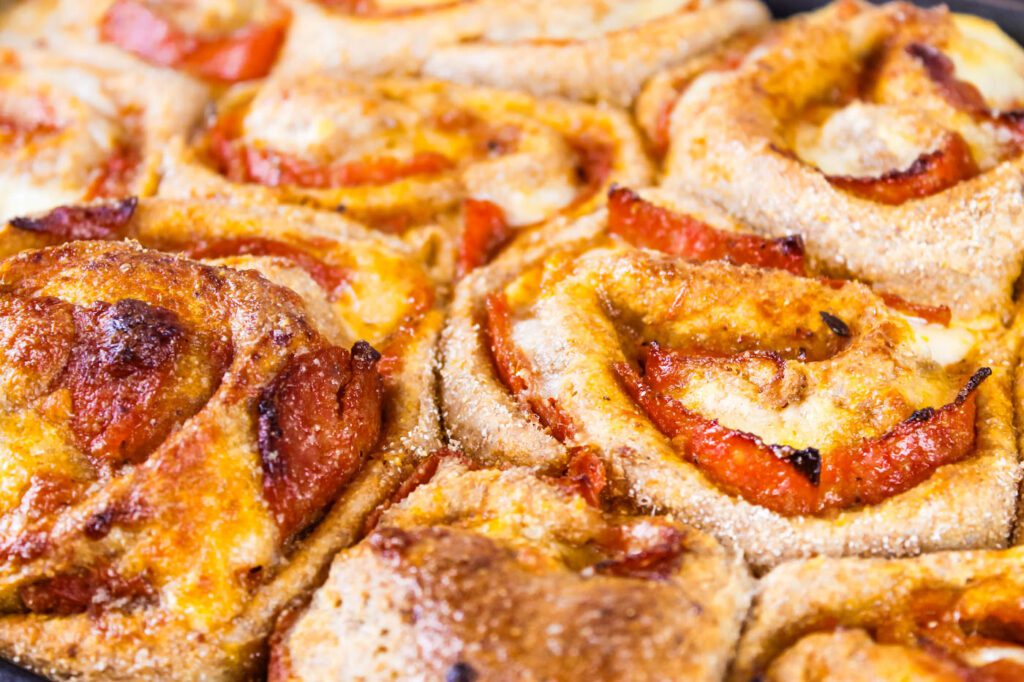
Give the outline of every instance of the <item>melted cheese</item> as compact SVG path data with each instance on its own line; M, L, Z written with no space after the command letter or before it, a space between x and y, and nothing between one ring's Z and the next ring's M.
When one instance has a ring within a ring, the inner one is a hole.
M1024 50L990 21L967 15L954 15L953 21L958 31L953 32L944 52L955 64L957 77L975 85L981 92L990 106L1001 110L1014 109L1024 107Z
M973 332L965 328L952 326L948 327L939 324L931 323L916 317L903 316L909 324L913 334L911 342L915 352L925 357L929 357L938 364L948 366L964 360L973 348L976 342L976 338Z

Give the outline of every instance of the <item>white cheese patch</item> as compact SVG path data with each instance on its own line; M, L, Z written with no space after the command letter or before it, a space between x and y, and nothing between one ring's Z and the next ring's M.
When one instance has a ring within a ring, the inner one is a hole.
M912 345L915 352L923 356L929 357L938 364L945 366L951 365L964 360L976 343L975 335L970 330L954 326L948 327L911 316L901 315L909 324L913 333Z

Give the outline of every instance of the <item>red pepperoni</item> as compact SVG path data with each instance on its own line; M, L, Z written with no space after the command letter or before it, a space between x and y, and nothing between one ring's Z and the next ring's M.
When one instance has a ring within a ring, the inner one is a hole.
M728 232L714 228L686 214L676 213L643 200L634 192L625 188L614 188L609 195L608 230L637 246L656 249L685 259L698 261L721 260L760 267L781 269L800 275L805 273L805 263L802 239L798 236L770 239L748 234Z
M883 436L839 447L823 457L815 448L799 450L790 447L767 444L755 435L725 427L686 408L678 401L660 392L672 381L670 376L654 376L654 383L625 362L614 367L626 391L664 434L671 438L678 451L724 490L783 515L817 514L834 509L843 509L859 504L875 504L915 486L927 479L939 466L961 460L973 450L975 435L975 390L991 372L985 367L974 375L954 401L938 409L920 409ZM672 352L651 347L649 362L659 363L658 354Z
M99 567L63 574L21 587L19 591L19 596L26 609L33 613L60 616L66 616L85 612L96 613L115 606L123 610L155 600L156 593L147 575L143 574L129 577L124 577L110 567Z
M520 400L524 401L555 438L564 443L576 430L572 420L553 399L541 396L537 390L538 380L529 362L512 340L510 314L505 297L499 294L491 294L486 301L486 326L493 362L498 373L503 382Z
M266 76L272 67L284 38L288 22L287 16L282 14L264 23L254 24L224 35L212 38L198 37L180 29L148 3L141 0L116 0L108 9L101 20L100 31L103 40L112 43L146 61L156 65L186 69L204 78L227 82L234 82Z
M910 200L929 196L945 190L977 175L979 171L969 147L958 133L947 133L939 148L918 157L908 169L891 171L876 177L826 176L831 185L861 197L889 205L898 205Z
M512 233L506 221L504 213L500 206L488 201L468 199L463 203L463 229L459 246L457 272L457 277L463 277L475 268L486 264L511 239Z
M311 524L328 508L341 490L358 471L380 435L382 388L377 366L380 356L368 343L358 342L349 352L337 347L329 347L294 358L264 391L258 402L258 440L264 474L263 491L269 507L286 539Z
M50 235L65 240L86 240L113 239L119 237L130 222L137 207L137 200L134 196L123 200L106 204L83 206L75 205L58 207L39 217L17 217L10 220L10 225L18 229Z
M240 255L269 256L284 258L292 262L307 272L328 294L330 300L337 300L342 288L349 280L348 270L327 263L301 248L276 240L257 237L242 237L221 239L200 242L186 249L185 253L194 258L221 258Z
M96 460L114 466L127 462L138 462L148 448L168 431L175 415L153 415L161 391L170 381L178 358L185 345L185 332L174 312L132 299L125 299L113 304L101 303L75 310L76 341L61 383L70 390L72 401L72 427L80 446Z

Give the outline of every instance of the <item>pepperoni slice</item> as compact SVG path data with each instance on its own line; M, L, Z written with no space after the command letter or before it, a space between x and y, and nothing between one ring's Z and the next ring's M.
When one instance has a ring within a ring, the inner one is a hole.
M932 306L910 302L896 295L882 292L880 296L887 306L913 317L917 317L929 322L948 327L952 318L951 309L947 306Z
M21 587L19 591L19 596L26 609L33 613L60 616L66 616L86 612L95 613L115 604L122 609L153 601L156 597L156 592L147 574L124 577L108 566L83 570L67 574L63 574Z
M358 471L380 435L382 390L381 379L376 367L381 355L365 342L358 342L349 352L337 347L329 347L294 358L264 391L258 402L258 441L264 476L263 488L264 496L283 536L287 538L311 524L333 501L344 486Z
M584 448L580 448L575 450L571 457L565 474L559 479L559 483L566 489L583 497L590 505L600 508L601 504L601 496L607 485L607 473L603 462L597 454L591 450Z
M572 436L575 430L572 418L564 412L553 399L541 396L537 390L538 380L529 362L512 340L510 314L505 296L498 294L491 294L486 301L486 328L494 365L503 383L521 400L527 405L556 439L563 442Z
M283 15L265 23L255 24L216 38L200 38L180 29L145 2L138 0L116 0L108 9L101 20L100 33L103 40L112 43L146 61L155 65L185 69L205 78L227 82L234 82L264 77L269 73L285 36L287 17Z
M168 430L175 415L153 415L161 391L169 381L186 342L184 330L174 312L132 299L125 299L113 304L103 302L75 310L76 341L61 383L70 390L72 401L72 427L80 446L95 459L114 466L127 462L137 462L151 443Z
M959 461L972 452L975 437L976 389L992 372L983 367L966 384L954 401L938 409L927 408L920 410L882 436L838 448L823 457L814 447L800 450L785 446L767 444L755 435L729 428L689 410L679 402L661 393L626 362L613 366L629 396L647 413L659 430L672 439L684 458L693 463L724 490L783 515L818 514L859 504L876 504L893 495L903 492L926 480L941 465ZM651 355L667 352L652 346Z
M336 300L342 288L349 280L349 273L344 269L327 263L301 248L275 240L257 237L229 238L201 242L184 250L191 258L210 259L242 255L271 256L287 259L304 270L328 293L330 300Z
M463 205L464 224L458 254L457 275L462 278L472 270L485 264L508 242L512 235L501 207L489 201L466 199Z
M130 197L113 203L84 206L79 205L61 206L39 217L17 217L10 220L10 225L18 229L50 235L65 240L86 240L113 239L119 237L130 222L137 207L137 198Z
M596 573L646 580L665 580L678 570L687 547L685 533L678 527L661 519L652 518L635 525L613 527L601 543L602 547L614 557L599 563L593 567Z
M760 267L782 269L802 276L806 269L802 239L798 236L770 239L753 235L728 232L714 228L688 215L673 212L646 201L634 192L625 188L615 188L609 193L608 230L636 246L655 249L687 259L700 261L721 260Z
M907 169L891 171L876 177L825 176L833 186L870 200L890 205L898 205L910 200L929 196L945 190L977 175L979 171L969 147L958 133L947 133L939 147L935 150L921 155Z

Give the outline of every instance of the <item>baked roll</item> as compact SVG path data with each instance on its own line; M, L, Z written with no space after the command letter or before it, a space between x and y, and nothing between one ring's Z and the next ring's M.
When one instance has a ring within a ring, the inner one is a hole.
M377 367L382 377L386 417L377 450L398 464L411 453L421 457L440 446L438 411L434 398L435 346L442 322L441 297L423 262L424 257L397 239L366 229L341 217L292 207L228 208L219 205L157 199L128 199L108 204L62 207L44 215L17 218L0 230L0 257L78 239L136 241L148 248L175 253L239 269L254 269L273 282L298 293L314 326L333 344L348 348L357 341L367 341L383 355Z
M835 274L853 276L905 297L934 305L945 304L964 315L992 312L1009 314L1013 281L1020 275L1024 244L1018 233L1024 201L1020 188L1022 165L1019 109L1024 103L1024 51L994 25L981 19L897 3L879 7L846 0L788 23L735 70L706 75L691 86L674 110L665 185L716 203L768 236L796 232L805 238L809 255L830 266Z
M173 73L146 68L127 70L80 53L59 53L26 45L0 47L0 91L3 103L0 113L0 220L69 203L109 197L150 194L155 191L160 149L170 136L184 132L199 119L206 100L205 88Z
M386 511L366 539L337 557L328 578L307 607L281 620L271 651L270 680L446 679L643 680L720 680L724 674L749 600L751 581L741 562L705 535L664 518L604 513L590 504L569 479L541 479L524 469L470 471L450 458L445 458L433 478Z
M293 74L324 66L349 75L387 75L421 72L427 76L458 82L529 91L534 94L629 105L645 80L659 69L711 48L736 31L766 23L770 15L757 0L733 0L604 2L592 0L505 2L500 0L339 2L332 0L291 0L293 24L278 70Z
M388 232L400 232L429 223L440 224L448 235L466 234L460 258L464 270L482 263L518 229L562 215L578 215L601 203L612 182L647 182L650 166L635 130L624 113L556 100L538 100L527 95L420 80L351 81L322 73L301 77L271 80L260 86L238 86L221 99L209 125L187 145L172 145L160 191L162 197L217 197L253 203L299 203L345 214Z
M374 495L381 483L362 475L380 432L379 354L365 342L348 350L332 345L313 328L297 296L253 273L208 266L121 243L78 242L14 257L0 265L4 349L2 443L5 474L2 527L0 650L7 657L49 676L94 679L191 679L201 673L236 676L253 665L254 647L276 611L308 585L327 557L350 537L362 497ZM344 490L345 499L317 524ZM312 426L323 436L306 439Z
M807 682L890 680L919 680L931 682L953 682L963 680L1017 680L1024 676L1024 654L1021 603L1024 587L1018 572L1024 555L1018 548L1000 551L950 552L902 560L817 559L780 566L761 580L730 679L735 682L803 680Z
M88 45L102 53L121 56L134 65L137 59L149 65L173 69L211 83L230 83L264 77L271 71L285 37L289 21L287 9L277 0L177 0L170 2L155 0L32 0L19 3L0 15L0 26L10 32L37 38L58 47L70 41Z
M1008 536L1019 475L1011 422L1009 372L1016 350L999 325L984 330L950 317L949 310L918 305L857 283L807 276L799 238L768 239L735 231L744 227L713 210L672 212L621 188L612 194L608 209L553 231L531 236L457 285L443 341L442 399L450 435L481 461L558 469L580 447L594 449L608 468L615 493L647 508L670 513L739 547L757 569L809 554L905 555L945 548L999 546Z
M117 242L81 241L13 256L0 268L0 342L5 362L0 454L9 483L0 522L0 604L0 653L46 675L92 679L193 679L200 675L236 680L259 669L273 618L292 600L308 593L335 552L357 539L366 517L440 440L433 384L433 348L442 313L434 308L432 284L403 244L350 225L348 235L292 208L227 212L223 207L148 200L105 206L69 207L8 227L2 243L131 237L147 245L213 259L206 264Z

